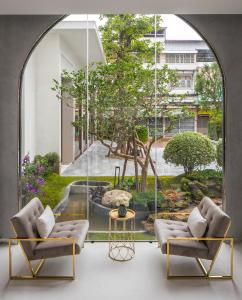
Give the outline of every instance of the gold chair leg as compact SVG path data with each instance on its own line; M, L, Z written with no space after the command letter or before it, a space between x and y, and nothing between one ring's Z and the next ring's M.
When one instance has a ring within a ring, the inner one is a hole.
M230 274L228 275L211 275L212 270L219 253L221 248L221 244L215 256L210 265L208 271L205 267L201 260L202 259L196 258L196 260L200 268L203 273L203 275L171 275L170 272L170 244L168 241L167 243L166 266L167 272L167 279L233 279L233 268L234 248L234 243L233 239L229 239L230 245Z
M25 259L31 275L13 275L12 270L12 262L13 258L12 251L12 245L11 240L10 238L8 244L9 250L9 279L12 280L42 280L40 279L53 280L59 279L62 280L74 280L75 278L76 269L75 265L76 261L75 256L76 255L75 250L75 241L73 241L72 252L72 275L70 276L46 276L38 275L45 261L45 259L40 260L35 270L32 266L31 261L28 259L26 254L20 242L19 244Z

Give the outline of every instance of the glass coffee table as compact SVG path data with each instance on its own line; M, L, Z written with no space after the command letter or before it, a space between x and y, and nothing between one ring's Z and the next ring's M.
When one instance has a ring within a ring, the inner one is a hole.
M109 252L108 254L111 259L117 261L126 261L130 260L134 257L135 253L134 230L135 232L135 211L128 209L125 217L119 217L118 213L118 209L112 209L109 213Z

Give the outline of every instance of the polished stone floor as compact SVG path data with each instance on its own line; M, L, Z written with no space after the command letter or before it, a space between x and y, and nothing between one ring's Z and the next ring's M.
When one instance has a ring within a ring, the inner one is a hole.
M208 280L204 279L188 280L167 280L165 270L165 256L161 254L156 243L148 243L140 242L136 244L136 253L134 259L130 261L122 263L112 261L107 255L108 249L108 243L86 243L82 253L77 258L77 277L75 281L65 281L61 280L53 281L8 281L8 255L7 246L0 246L1 269L0 282L0 299L9 300L65 300L69 299L96 300L211 300L242 300L242 244L236 244L235 249L235 265L234 280ZM193 259L188 259L181 257L172 257L172 271L180 274L189 272L195 274L200 274L200 270ZM41 273L61 274L70 271L71 262L69 257L48 260ZM222 254L218 259L218 263L215 267L215 271L225 272L228 267L229 248L227 244L222 247ZM16 253L14 267L17 272L21 269L24 270L24 261L17 246L14 246L13 252Z
M123 163L123 159L106 157L108 151L106 147L99 142L94 142L86 152L82 155L73 163L68 166L63 166L61 175L66 176L114 176L115 172L115 167L120 166L122 173ZM159 176L166 175L176 176L185 172L182 167L177 167L171 164L166 163L163 158L163 154L164 148L156 147L151 149L151 156L155 164L157 172ZM126 176L134 176L134 165L133 161L128 161L126 172ZM215 164L211 164L208 168L216 168ZM149 168L148 174L153 175L151 168Z

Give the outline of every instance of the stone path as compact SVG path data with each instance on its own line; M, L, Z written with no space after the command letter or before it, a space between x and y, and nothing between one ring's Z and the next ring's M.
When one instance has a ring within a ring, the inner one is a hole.
M124 159L106 157L108 152L107 148L97 141L92 144L86 152L82 155L73 163L63 169L61 175L66 176L114 176L115 172L115 167L119 165L122 173ZM171 164L166 164L163 158L163 154L164 148L153 148L151 151L151 156L154 162L159 176L166 175L176 176L183 173L184 171L182 167L177 167ZM134 176L134 163L130 160L127 164L126 175L129 176ZM153 175L153 171L149 168L148 175ZM211 164L208 168L216 168L215 164Z

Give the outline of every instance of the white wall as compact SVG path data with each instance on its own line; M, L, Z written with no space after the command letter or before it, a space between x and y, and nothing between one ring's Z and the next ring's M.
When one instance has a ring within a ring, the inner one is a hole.
M53 85L53 79L60 81L61 77L60 66L60 55L59 51L60 43L58 34L54 32L50 32L46 37L39 45L36 49L36 115L36 153L43 155L49 152L55 152L60 153L60 116L61 118L60 109L61 105L60 101L56 97L56 93L50 89Z
M35 60L35 55L32 55L28 62L28 66L25 71L22 93L22 115L21 113L22 119L22 155L30 154L31 158L33 158L36 152L35 134L36 132L35 108L36 104L36 83Z
M72 123L75 119L75 110L71 107L64 105L62 107L62 130L61 134L62 144L61 151L62 151L61 155L61 159L63 164L67 164L71 162L75 159L75 130ZM74 52L67 44L62 37L60 40L61 62L61 71L64 70L70 71L77 70L81 67L80 61L76 56Z
M49 152L57 152L61 156L61 103L56 97L56 92L52 91L53 79L61 81L61 73L64 69L70 71L79 69L82 66L80 60L72 49L70 45L65 41L60 32L56 31L49 32L34 51L26 67L24 75L22 106L22 154L30 153L31 159L37 154L44 155ZM63 140L64 150L67 154L65 163L73 161L75 156L74 128L71 124L75 117L73 109L65 108L65 112L63 118L65 129L63 132L64 139Z

